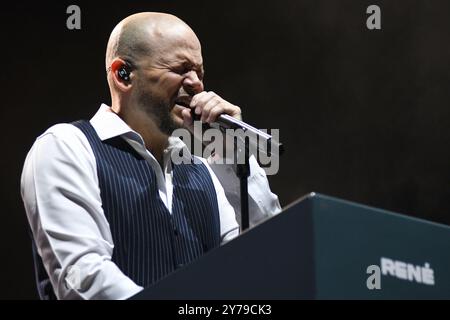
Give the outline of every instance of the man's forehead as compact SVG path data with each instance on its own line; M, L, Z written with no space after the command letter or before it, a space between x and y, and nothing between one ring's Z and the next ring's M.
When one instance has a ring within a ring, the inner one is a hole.
M161 26L155 27L148 31L149 38L151 39L150 42L154 44L159 44L166 49L179 47L193 49L201 50L201 46L199 40L193 31L188 26L177 24L177 25L164 28Z
M200 67L203 63L201 51L201 44L194 32L185 26L178 28L171 27L169 28L154 28L152 32L149 33L148 44L151 49L152 47L154 62L159 61L165 64L182 63L188 63Z

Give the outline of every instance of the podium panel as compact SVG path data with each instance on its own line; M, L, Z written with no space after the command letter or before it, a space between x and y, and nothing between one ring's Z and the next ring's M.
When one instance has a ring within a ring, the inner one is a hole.
M130 299L178 299L182 300L237 299L438 299L450 299L450 227L318 194L311 193L286 208L283 212L246 232L223 246L209 252L196 261L173 273Z

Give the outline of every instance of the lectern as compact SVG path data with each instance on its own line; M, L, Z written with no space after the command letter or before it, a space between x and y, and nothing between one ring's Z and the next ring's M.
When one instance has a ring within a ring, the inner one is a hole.
M175 272L130 299L178 299L182 300L239 299L429 299L450 299L450 227L318 194L311 193L291 205L278 215L245 232L235 239L203 256L194 262Z

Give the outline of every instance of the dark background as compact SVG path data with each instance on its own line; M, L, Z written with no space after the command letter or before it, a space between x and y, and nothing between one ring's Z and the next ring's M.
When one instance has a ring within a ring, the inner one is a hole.
M20 196L20 175L25 157L35 138L53 124L91 117L102 102L109 103L109 94L105 78L104 53L108 37L115 24L128 15L142 11L161 11L176 14L192 27L202 42L206 73L206 89L215 91L231 102L242 107L247 122L261 128L279 128L281 139L286 148L278 175L270 177L271 186L284 206L306 193L314 191L450 225L450 68L450 1L391 1L279 0L267 3L250 1L140 1L100 2L67 1L2 4L0 9L1 69L2 168L2 193L0 298L36 298L26 218ZM371 4L380 5L382 12L382 30L371 31L366 28L366 7ZM66 7L74 3L81 7L81 30L70 31L66 27Z

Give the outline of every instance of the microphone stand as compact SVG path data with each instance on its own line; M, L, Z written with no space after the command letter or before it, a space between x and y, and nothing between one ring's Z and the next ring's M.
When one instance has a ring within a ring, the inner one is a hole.
M235 158L240 159L239 155L244 157L243 164L236 160L236 174L239 179L240 183L241 218L241 231L246 231L249 227L249 203L248 182L248 178L250 175L249 155L250 139L244 138L243 145L243 149L240 148L238 139L234 139L235 154ZM242 121L225 114L221 114L218 118L215 123L211 123L211 127L219 128L223 133L227 129L240 129L244 131L249 131L253 133L255 137L264 141L269 145L273 143L278 149L280 153L283 153L284 149L283 145L277 141L272 141L272 136Z
M235 141L235 148L236 152L243 152L244 158L244 163L237 163L236 172L240 182L240 190L241 212L241 231L246 231L249 227L249 210L248 177L250 176L249 155L249 147L247 139L244 139L244 145L243 150L239 150L238 145L237 138ZM238 157L237 155L234 156Z
M244 159L243 163L238 163L241 161L236 161L236 174L239 179L240 183L241 216L241 231L246 231L249 227L249 204L248 181L248 177L250 176L249 153L250 143L249 139L243 138L243 149L240 148L239 143L239 139L234 139L234 146L236 151L234 155L235 159L240 159L239 155L243 155ZM272 136L253 127L244 122L222 113L214 123L210 124L211 127L218 129L225 133L226 129L241 129L244 131L250 131L260 138L269 143L274 143L281 154L284 150L283 145L277 141L272 141ZM200 117L194 113L194 109L191 110L192 117L194 121L199 121Z

